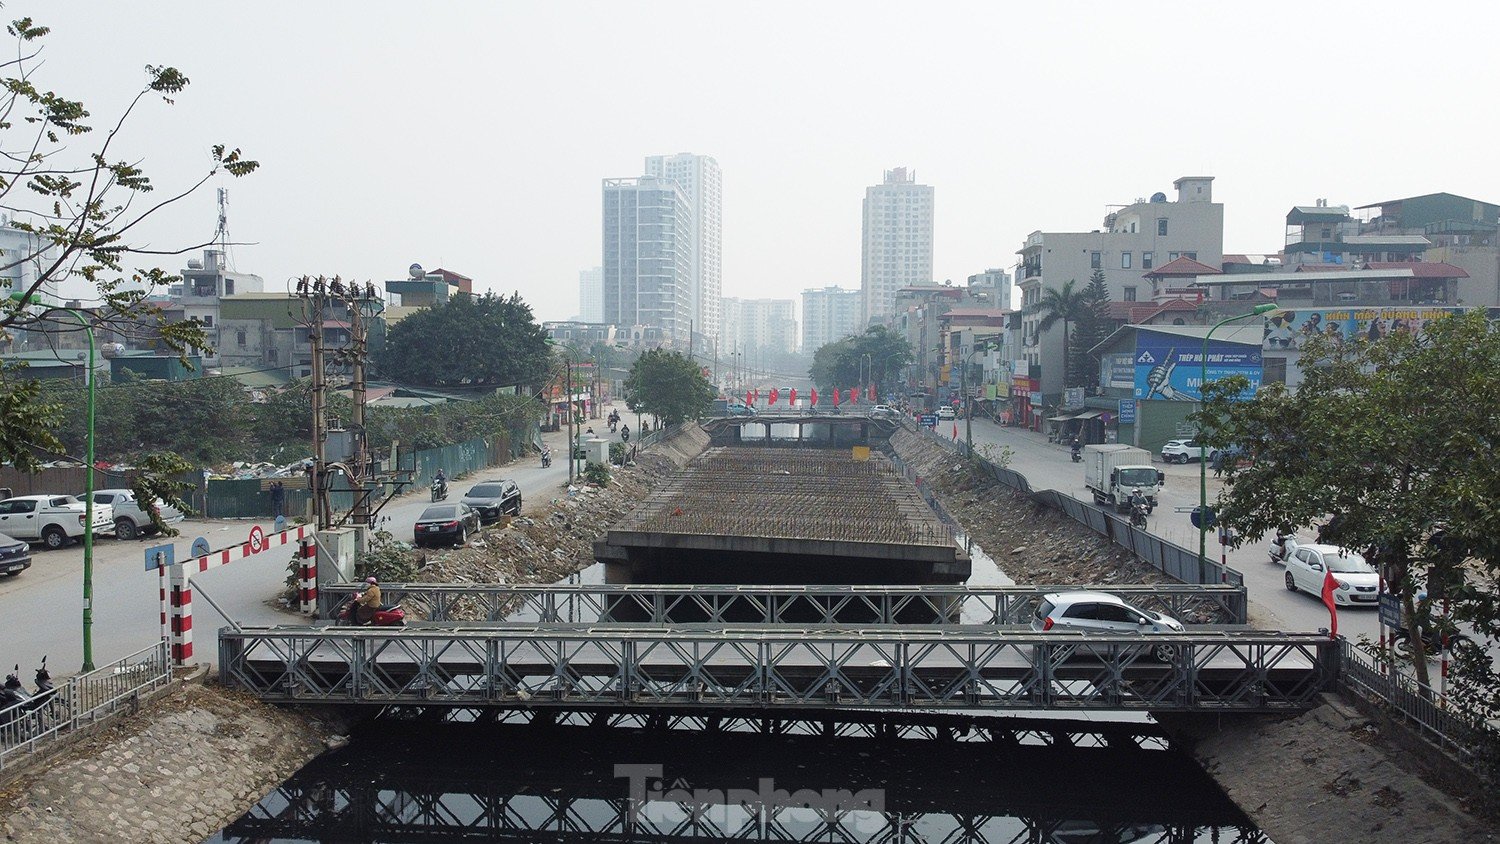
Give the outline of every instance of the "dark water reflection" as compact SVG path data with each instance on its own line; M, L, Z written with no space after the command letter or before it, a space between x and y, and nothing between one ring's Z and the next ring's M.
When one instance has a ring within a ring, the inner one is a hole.
M1166 750L1018 746L998 743L689 732L539 725L368 723L349 746L318 758L214 838L214 842L370 841L687 842L693 841L1028 842L1051 844L1121 844L1125 842L1267 842L1191 760Z

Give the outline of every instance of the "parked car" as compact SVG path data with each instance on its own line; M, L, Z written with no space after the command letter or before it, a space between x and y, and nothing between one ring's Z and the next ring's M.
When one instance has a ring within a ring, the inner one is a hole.
M895 409L888 405L882 404L877 404L871 408L868 415L873 418L895 418L899 415Z
M1326 573L1331 571L1337 584L1333 592L1336 605L1377 605L1379 592L1379 575L1361 554L1332 545L1322 544L1298 544L1286 563L1285 584L1287 589L1294 592L1303 591L1321 597Z
M453 504L439 504L427 507L414 525L414 544L419 547L447 544L456 546L465 544L470 533L476 533L480 530L481 522L478 512L466 504L460 502Z
M0 533L0 575L15 575L31 565L31 559L29 545L25 542Z
M937 417L940 419L955 419L957 414L955 409L951 406L945 405L937 408Z
M1184 624L1169 616L1139 608L1112 594L1092 591L1073 591L1047 594L1043 596L1033 617L1031 627L1035 632L1077 632L1103 634L1171 633L1184 631ZM1159 645L1152 649L1152 656L1162 661L1170 661L1175 653L1171 645Z
M522 507L522 493L515 480L505 479L482 481L473 487L462 497L461 502L477 510L482 524L497 522L503 514L519 515Z
M1167 442L1162 446L1161 455L1164 462L1171 463L1185 463L1202 460L1210 454L1210 449L1191 439L1174 439Z
M107 489L94 491L94 501L97 509L100 505L108 505L113 508L113 516L116 537L123 540L133 540L140 536L154 534L156 530L146 510L140 506L132 491L128 489ZM183 521L185 517L181 511L158 500L153 505L165 523L172 524Z
M52 549L60 548L85 535L86 505L70 495L27 495L13 497L0 502L0 532L26 542L41 543ZM111 506L96 504L94 508L93 534L108 534L114 532L113 513Z

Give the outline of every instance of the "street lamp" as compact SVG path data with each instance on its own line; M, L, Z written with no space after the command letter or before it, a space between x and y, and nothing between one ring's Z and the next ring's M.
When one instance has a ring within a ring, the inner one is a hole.
M82 616L83 672L95 670L92 651L92 600L94 495L96 373L94 368L95 358L95 340L92 325L77 309L53 307L48 309L64 311L72 315L84 329L88 340L87 383L87 425L86 448L84 555L83 566L83 609ZM10 300L25 305L37 303L37 298L16 290L9 295Z
M1206 561L1206 537L1208 526L1206 487L1207 461L1204 451L1204 423L1200 415L1197 434L1200 469L1200 500L1197 517L1199 532L1199 558L1200 574ZM1215 324L1204 337L1200 359L1199 403L1200 414L1204 409L1204 390L1207 380L1207 359L1210 338L1217 329L1228 323L1268 313L1278 309L1277 304L1266 303L1254 307L1250 312L1227 318Z

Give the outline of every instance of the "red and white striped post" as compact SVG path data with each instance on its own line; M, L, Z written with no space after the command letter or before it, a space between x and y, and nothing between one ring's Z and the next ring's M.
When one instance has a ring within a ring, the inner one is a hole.
M305 537L298 540L300 560L300 586L299 591L301 612L314 613L317 607L317 552L315 537Z
M185 667L193 664L192 618L192 597L189 568L183 564L172 565L169 594L171 639L170 648L172 660L175 667Z

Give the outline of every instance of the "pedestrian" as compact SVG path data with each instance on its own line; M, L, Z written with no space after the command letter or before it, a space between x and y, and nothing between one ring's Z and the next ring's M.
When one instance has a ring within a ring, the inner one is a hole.
M285 489L284 484L279 480L275 480L270 487L270 494L273 517L283 517L285 514Z

